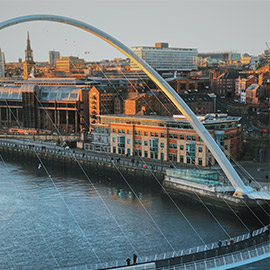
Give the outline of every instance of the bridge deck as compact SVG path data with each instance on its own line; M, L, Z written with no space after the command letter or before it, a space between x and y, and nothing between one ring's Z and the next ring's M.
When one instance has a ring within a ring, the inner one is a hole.
M219 247L217 242L204 246L200 246L177 252L173 252L149 257L140 257L137 265L132 267L133 270L146 269L178 270L183 269L187 270L221 269L228 269L260 260L270 257L269 225L254 231L251 237L250 233L244 234L231 239L228 239L221 242L221 247ZM125 262L121 262L115 262L97 265L93 268L89 269L132 269L125 266ZM153 268L153 263L155 263L155 268Z

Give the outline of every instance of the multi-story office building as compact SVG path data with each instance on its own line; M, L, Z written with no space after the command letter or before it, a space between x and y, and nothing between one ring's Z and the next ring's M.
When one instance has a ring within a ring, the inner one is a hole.
M71 56L67 56L69 57L63 57L59 59L56 59L56 69L57 71L61 71L67 73L84 73L85 68L86 70L86 66L84 60L85 59L80 59L77 57Z
M60 52L58 51L49 51L49 63L51 66L55 66L56 64L56 60L59 59L60 59Z
M189 123L184 116L180 115L172 117L112 115L100 115L97 122L99 127L110 130L110 149L111 153L115 153L120 155L139 156L152 159L161 160L171 160L178 163L189 164L194 164L202 166L207 166L215 163L215 161L203 142ZM209 114L198 118L204 125L220 146L225 152L229 159L231 155L235 160L239 157L241 140L241 126L239 122L241 118L224 115Z
M5 57L3 51L2 53L0 48L0 78L3 77L5 77Z
M196 60L198 53L197 49L187 48L169 48L168 43L156 43L154 47L148 47L140 46L132 47L133 51L155 69L160 72L165 71L186 71L197 70L197 64ZM140 69L135 63L131 62L130 67L130 71L139 71Z

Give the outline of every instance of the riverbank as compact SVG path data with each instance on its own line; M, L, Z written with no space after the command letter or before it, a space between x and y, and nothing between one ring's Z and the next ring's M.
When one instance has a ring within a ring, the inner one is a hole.
M129 157L110 153L89 151L81 149L67 149L56 144L58 143L51 141L40 141L23 138L24 139L6 138L2 137L0 140L0 149L6 153L8 153L14 157L19 156L29 158L38 165L37 154L41 155L42 158L50 162L59 162L71 166L81 164L87 168L109 174L111 173L122 174L138 181L154 183L158 181L162 183L167 169L173 166L183 169L194 169L194 165L180 164L174 164L170 161L164 161L149 159L138 157ZM268 190L270 187L270 168L268 162L263 163L247 161L239 162L256 180L261 185ZM201 170L212 170L219 171L223 176L223 173L218 165L210 167L200 167Z
M123 175L131 180L138 182L157 183L157 181L162 182L164 177L164 173L168 165L164 166L158 165L157 163L147 164L142 160L137 160L126 157L120 157L116 155L110 155L106 153L101 153L76 149L65 148L58 146L54 143L47 143L27 140L7 139L0 138L0 150L2 154L11 158L21 158L31 160L35 166L39 166L40 161L39 160L56 165L61 164L65 166L81 166L85 169L92 171L98 171L109 175L112 174L116 174Z

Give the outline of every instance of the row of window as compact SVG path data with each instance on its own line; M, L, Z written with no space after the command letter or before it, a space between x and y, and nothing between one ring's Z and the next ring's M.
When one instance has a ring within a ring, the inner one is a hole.
M186 140L192 141L196 141L196 136L192 136L188 135L186 136ZM178 138L177 134L169 134L169 138L173 138L176 139ZM150 136L154 137L158 137L158 133L157 132L153 133L154 132L150 132ZM118 133L121 134L125 134L125 130L123 129L118 129ZM140 131L135 131L135 135L142 135L142 132ZM180 139L183 140L185 139L185 135L180 135ZM160 137L165 137L164 133L160 133ZM234 134L232 132L230 135L230 138L233 138L234 136ZM144 136L148 136L148 132L144 132ZM229 136L225 134L224 137L224 139L227 139L228 137ZM116 129L113 129L113 133L116 133ZM127 134L130 134L130 130L127 130ZM202 140L199 136L199 141L203 141Z
M188 140L196 141L196 136L191 136L187 135L186 138ZM179 139L177 134L169 134L169 138ZM150 132L150 136L153 137L159 137L158 133L156 132ZM118 134L126 134L124 129L118 129ZM142 131L136 131L135 129L135 135L142 135ZM185 139L185 135L180 135L180 139L183 140ZM163 138L165 137L165 135L164 133L160 133L160 137ZM148 136L148 132L143 132L144 136ZM127 129L127 134L131 134L129 129L128 131ZM116 133L116 129L113 129L113 133ZM202 140L199 136L199 141L203 141ZM232 133L231 135L233 135Z

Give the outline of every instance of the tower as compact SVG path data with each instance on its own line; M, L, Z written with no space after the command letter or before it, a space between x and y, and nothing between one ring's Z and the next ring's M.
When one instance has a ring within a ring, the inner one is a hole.
M30 41L29 32L27 32L27 46L25 52L25 61L23 66L24 70L24 79L28 79L28 74L31 72L32 68L35 64L33 57L33 50L31 48Z

